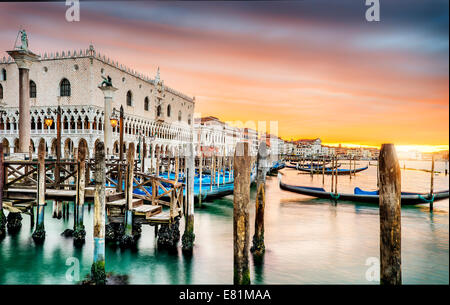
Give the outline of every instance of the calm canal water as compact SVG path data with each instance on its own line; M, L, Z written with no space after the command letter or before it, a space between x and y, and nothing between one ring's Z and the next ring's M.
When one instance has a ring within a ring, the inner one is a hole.
M367 259L379 257L379 219L377 206L342 202L335 206L328 200L320 200L280 190L276 177L269 177L267 187L265 229L266 252L263 262L255 262L250 254L252 283L259 284L319 284L347 283L378 284L365 278L370 265L366 265ZM232 283L233 255L232 228L233 196L203 204L202 208L196 210L195 226L196 242L193 257L185 257L180 249L175 254L157 249L153 227L144 226L137 252L108 247L106 253L106 267L108 272L128 274L131 284L201 284ZM87 235L86 243L82 249L73 248L72 239L59 236L62 231L73 226L72 219L64 221L51 218L51 205L47 205L45 223L47 233L45 243L37 247L31 239L29 216L24 215L22 230L15 236L8 235L0 244L0 284L74 284L65 277L71 263L75 257L79 260L81 277L89 273L92 260L92 210L84 212ZM436 202L434 213L429 213L427 205L402 208L402 259L403 283L409 284L430 283L449 283L449 217L448 200ZM352 180L345 176L339 177L338 191L343 192L352 192L355 186L370 190L376 189L376 166L370 166L368 170L357 174ZM404 191L429 191L430 174L422 171L402 170L402 187ZM283 181L299 185L322 186L322 177L299 173L291 169L284 169ZM449 189L449 179L442 174L435 175L435 190ZM420 162L406 161L406 168L430 169L430 162ZM251 238L253 234L254 200L251 207ZM444 170L444 163L437 162L435 170ZM325 188L329 191L330 177L325 176ZM359 162L363 167L368 162ZM252 200L256 196L253 189Z

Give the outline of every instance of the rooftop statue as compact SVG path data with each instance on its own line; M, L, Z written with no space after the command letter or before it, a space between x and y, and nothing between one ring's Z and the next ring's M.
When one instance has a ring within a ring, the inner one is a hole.
M25 29L19 31L18 35L20 35L21 43L20 45L17 45L16 43L15 47L16 49L20 49L26 51L28 51L28 39L27 34L25 30ZM17 39L16 42L17 43Z
M110 76L109 75L106 77L102 75L103 80L100 85L100 87L109 86L113 87L112 86L112 80Z

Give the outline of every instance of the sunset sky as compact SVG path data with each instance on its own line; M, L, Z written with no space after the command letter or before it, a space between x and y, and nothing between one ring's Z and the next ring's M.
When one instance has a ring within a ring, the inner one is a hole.
M66 3L0 3L0 57L6 56L6 50L12 49L18 31L21 26L27 29L31 50L38 53L85 49L92 42L97 50L115 60L149 76L154 76L159 65L162 77L167 85L196 98L196 111L203 116L214 115L225 121L241 120L255 120L278 121L279 135L285 139L321 137L322 142L377 146L385 142L425 150L448 149L449 139L449 8L448 0L436 1L381 1L381 21L368 23L365 19L365 0L341 1L304 0L300 1L279 1L221 2L217 1L177 2L81 2L81 21L69 23L65 19Z

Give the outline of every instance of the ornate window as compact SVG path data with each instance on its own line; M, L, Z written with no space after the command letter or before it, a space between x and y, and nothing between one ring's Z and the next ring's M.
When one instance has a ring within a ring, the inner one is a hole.
M30 98L36 98L37 94L37 90L35 82L32 80L30 80L29 85Z
M157 108L156 112L156 116L159 117L161 116L161 105L158 105Z
M132 106L132 92L129 90L127 93L126 100L127 106Z
M2 81L6 81L7 79L6 69L2 69L0 77L1 82Z
M189 115L188 118L188 124L191 125L191 115Z
M181 109L178 113L178 121L181 121L182 119L182 114Z
M0 85L0 99L3 99L3 88L1 84Z
M145 111L149 111L149 100L147 96L144 101L144 109Z
M65 96L67 97L71 96L71 85L69 81L65 78L61 81L60 86L60 95L61 97Z
M171 115L171 105L168 105L167 108L167 117L170 117Z

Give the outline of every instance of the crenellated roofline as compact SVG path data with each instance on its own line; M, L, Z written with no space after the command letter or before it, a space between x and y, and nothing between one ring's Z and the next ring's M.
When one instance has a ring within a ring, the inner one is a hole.
M118 62L113 60L106 56L96 51L91 44L90 47L86 49L75 50L71 51L66 51L51 53L38 54L40 58L40 61L45 61L66 59L87 58L91 58L96 59L104 63L120 70L130 75L150 84L154 85L161 84L165 91L169 92L192 103L195 103L195 97L191 97L165 85L162 81L159 81L130 68ZM0 60L0 64L10 64L14 63L14 59L9 55L4 57Z

